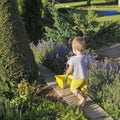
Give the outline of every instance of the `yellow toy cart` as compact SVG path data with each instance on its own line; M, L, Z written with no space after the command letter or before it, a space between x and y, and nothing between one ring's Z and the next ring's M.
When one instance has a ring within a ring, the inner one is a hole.
M72 80L72 75L67 76L64 74L62 75L55 75L56 81L59 87L63 89L68 88L69 88Z

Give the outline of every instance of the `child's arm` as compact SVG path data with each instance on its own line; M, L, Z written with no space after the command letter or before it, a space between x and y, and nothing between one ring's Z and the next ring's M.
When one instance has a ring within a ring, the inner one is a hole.
M69 66L67 70L66 71L66 75L69 75L73 73L73 70L72 66Z

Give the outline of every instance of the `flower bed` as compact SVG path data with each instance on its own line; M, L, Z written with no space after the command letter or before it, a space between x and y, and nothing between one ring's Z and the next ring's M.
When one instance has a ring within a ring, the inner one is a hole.
M93 99L109 113L112 117L116 119L120 118L119 112L120 112L119 107L120 109L120 103L119 105L120 97L120 86L119 88L120 82L120 66L113 62L109 59L106 58L102 60L98 60L98 56L96 55L94 51L88 50L84 53L89 55L91 59L89 72L89 76L90 82L88 94ZM61 74L65 72L67 59L72 55L73 55L70 48L66 46L62 45L56 46L58 45L53 45L53 47L52 51L46 52L42 59L46 60L45 61L41 63L49 68L54 72ZM37 51L38 53L41 51Z

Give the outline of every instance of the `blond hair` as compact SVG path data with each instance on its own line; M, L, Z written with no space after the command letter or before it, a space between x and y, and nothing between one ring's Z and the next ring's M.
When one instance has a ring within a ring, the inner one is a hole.
M78 36L79 37L74 37L73 41L72 42L72 47L77 50L81 52L83 52L85 50L86 46L85 42L82 37Z

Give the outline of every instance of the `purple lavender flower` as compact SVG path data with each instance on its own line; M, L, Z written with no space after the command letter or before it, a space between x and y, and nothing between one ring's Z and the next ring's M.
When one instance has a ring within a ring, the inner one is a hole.
M64 45L58 45L60 46L56 46L51 52L46 55L46 60L45 58L43 64L52 70L53 70L53 72L61 74L59 73L63 73L66 66L65 64L67 61L67 56L66 58L67 55L70 51L71 50L68 46Z
M54 47L55 47L55 43L51 40L52 41L45 41L43 40L39 42L36 46L32 45L31 46L36 48L37 50L41 50L45 48Z

